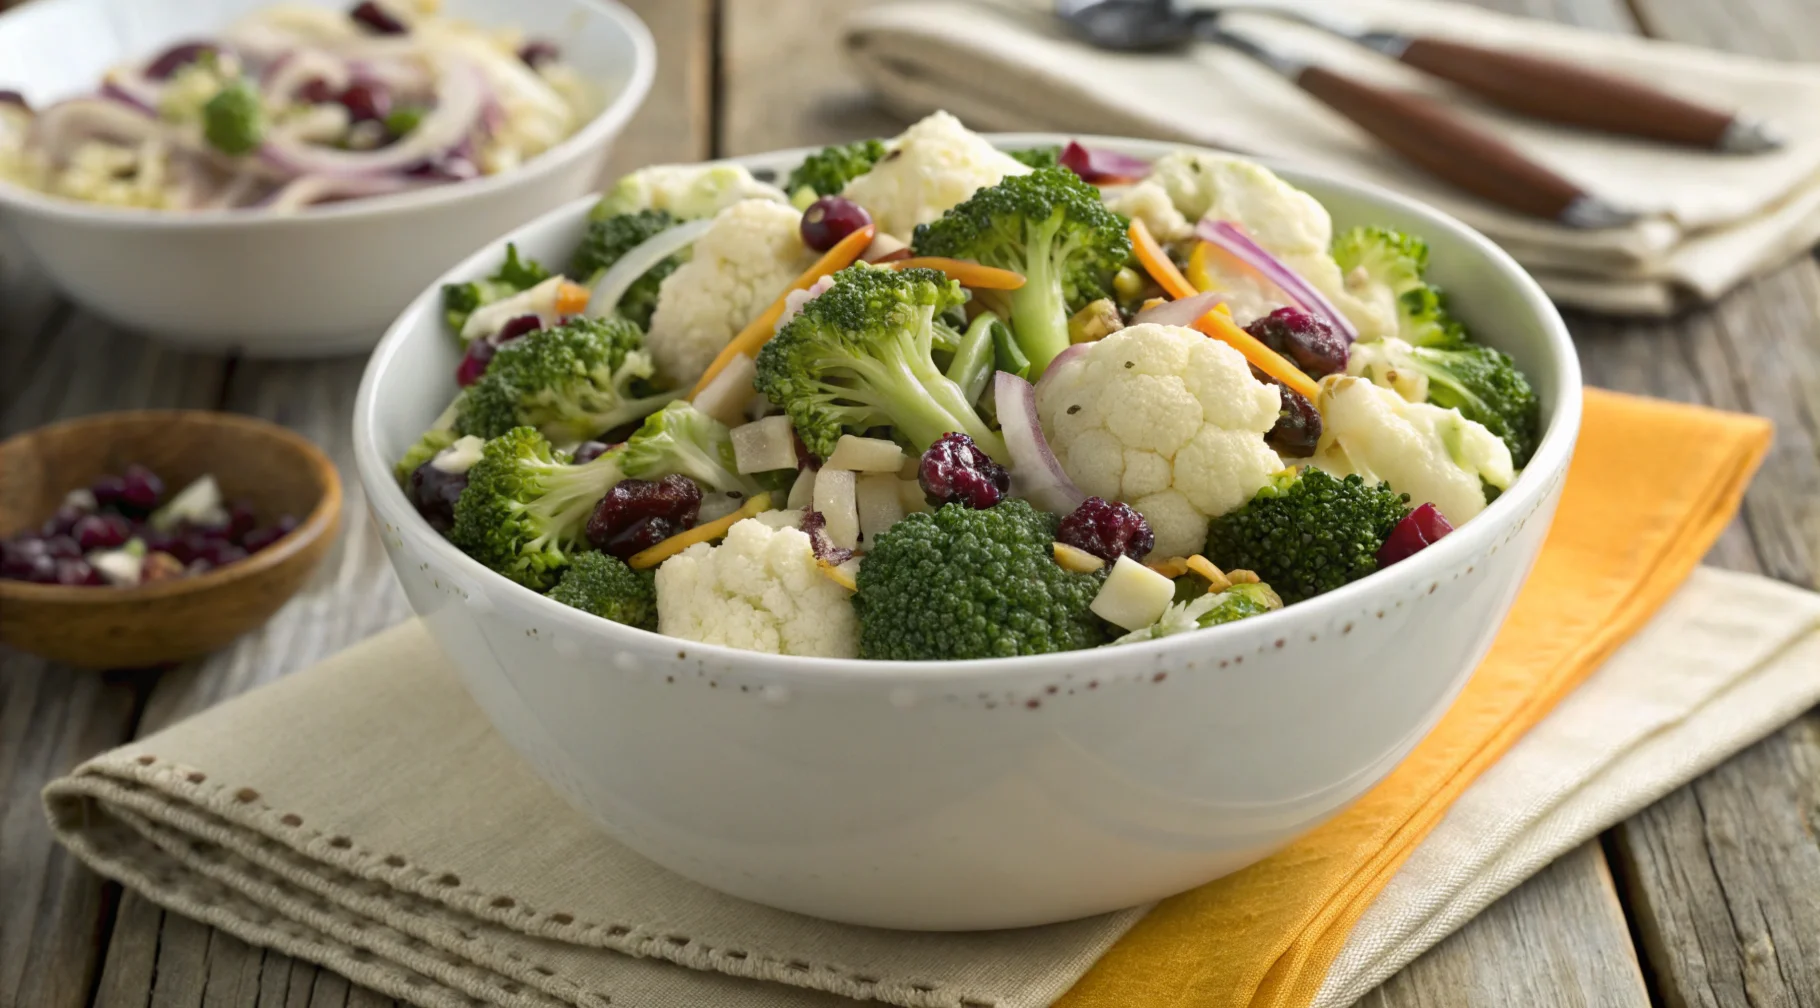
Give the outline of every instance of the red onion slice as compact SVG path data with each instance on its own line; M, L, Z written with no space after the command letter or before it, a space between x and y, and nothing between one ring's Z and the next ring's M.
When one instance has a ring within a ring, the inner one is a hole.
M1224 295L1216 291L1205 291L1189 297L1165 302L1138 312L1133 319L1134 324L1149 323L1187 327L1227 300Z
M1145 160L1111 150L1088 148L1071 139L1058 156L1058 164L1069 169L1089 183L1117 180L1132 181L1146 177L1151 172L1151 164Z
M266 163L295 175L360 176L400 172L457 146L476 128L488 92L478 70L464 59L439 53L436 57L438 76L438 104L409 135L388 146L365 152L346 151L307 144L293 138L274 134L262 147L259 155Z
M1037 414L1035 389L1030 383L1007 372L999 371L993 376L996 408L1007 450L1011 457L1012 492L1044 510L1066 515L1086 499L1086 495L1072 483L1048 445Z
M159 122L134 106L112 99L86 97L66 100L52 105L38 115L34 124L35 144L53 164L62 164L78 143L98 137L134 144L140 144L161 134L162 128Z
M1195 227L1195 234L1239 259L1275 284L1302 310L1326 319L1349 344L1357 340L1358 332L1352 324L1326 297L1287 266L1260 246L1232 222L1203 220Z
M140 75L114 70L105 78L100 90L101 97L124 103L149 116L157 116L160 86Z
M602 316L615 309L628 288L650 269L677 252L691 245L712 226L713 217L687 222L658 233L624 254L602 276L593 288L586 314L592 316Z
M301 48L287 52L267 68L261 79L261 86L266 95L282 101L288 100L312 79L320 79L332 90L339 92L353 80L352 70L346 62L320 49Z

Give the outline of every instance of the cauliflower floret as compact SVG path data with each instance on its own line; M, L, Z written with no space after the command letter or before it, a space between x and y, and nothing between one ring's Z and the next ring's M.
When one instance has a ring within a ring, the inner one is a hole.
M916 225L932 221L948 209L970 197L979 188L995 185L1006 176L1028 173L1031 169L993 147L988 141L966 129L953 115L940 110L917 122L887 144L888 152L870 171L851 180L841 194L865 208L882 231L908 243Z
M692 257L662 281L646 342L662 380L684 387L695 381L724 346L813 263L816 254L803 244L799 231L800 214L787 204L758 199L741 201L720 212L707 232L695 244Z
M1152 235L1164 242L1182 241L1192 236L1193 225L1174 203L1168 190L1156 181L1146 179L1131 186L1105 192L1104 201L1108 208L1127 217L1142 220Z
M734 523L720 546L698 543L661 564L655 578L660 632L668 636L768 653L849 658L857 657L859 626L847 591L819 571L809 536L794 527L774 528L757 517Z
M695 219L713 216L742 200L761 200L788 204L788 198L781 189L758 180L744 167L736 164L711 162L703 164L673 164L649 166L621 177L593 212L596 219L648 209L664 210L681 219Z
M1393 490L1408 494L1413 504L1431 503L1456 527L1477 515L1487 505L1483 484L1507 489L1515 474L1508 446L1484 426L1461 415L1458 410L1407 401L1395 391L1361 377L1336 375L1323 379L1317 403L1323 422L1323 433L1311 462L1320 468L1341 477L1355 473L1370 481L1387 483Z
M1227 220L1239 225L1255 241L1327 297L1359 330L1362 340L1395 333L1395 307L1376 298L1361 298L1346 284L1330 252L1333 225L1327 210L1312 196L1295 188L1259 164L1235 156L1185 150L1172 152L1157 161L1148 180L1166 191L1176 209L1190 219ZM1208 256L1208 269L1213 287L1227 293L1234 318L1242 324L1287 304L1281 291L1249 269L1222 255Z
M1146 323L1125 328L1094 343L1046 379L1037 396L1038 415L1050 445L1065 472L1086 493L1130 503L1153 527L1157 557L1192 555L1202 549L1210 519L1236 509L1250 499L1283 464L1263 439L1277 419L1281 401L1277 389L1254 378L1244 357L1230 346L1187 328Z

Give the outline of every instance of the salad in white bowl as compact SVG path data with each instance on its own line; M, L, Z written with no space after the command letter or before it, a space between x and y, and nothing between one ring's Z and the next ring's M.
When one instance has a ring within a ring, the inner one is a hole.
M347 10L283 3L253 11L209 36L189 38L107 70L92 92L34 107L0 75L0 179L54 196L100 205L180 211L253 209L286 214L319 203L405 192L512 170L571 136L604 103L601 89L563 62L558 45L507 26L487 26L437 14L437 0L362 0Z
M497 574L593 615L681 639L788 655L895 660L960 660L1073 651L1191 632L1305 601L1407 558L1474 518L1519 476L1538 440L1539 396L1507 355L1474 341L1427 278L1423 237L1367 225L1336 232L1322 203L1250 160L1186 148L1149 161L1077 144L1003 152L940 112L892 138L823 149L775 185L734 164L650 167L620 180L602 199L568 261L540 262L509 247L495 274L442 289L448 336L465 346L446 411L395 468L415 508L456 546Z

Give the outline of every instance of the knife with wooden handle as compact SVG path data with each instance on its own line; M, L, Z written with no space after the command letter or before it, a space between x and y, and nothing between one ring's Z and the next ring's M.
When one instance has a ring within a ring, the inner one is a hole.
M1384 32L1364 32L1353 39L1437 78L1447 80L1498 106L1540 120L1726 153L1755 153L1780 147L1782 141L1762 121L1685 100L1636 80L1560 60L1423 36Z
M1214 17L1200 17L1193 22L1197 37L1241 51L1274 69L1412 163L1444 181L1517 212L1581 228L1613 227L1629 222L1636 215L1597 197L1426 95L1382 87L1281 53L1246 36L1221 29Z

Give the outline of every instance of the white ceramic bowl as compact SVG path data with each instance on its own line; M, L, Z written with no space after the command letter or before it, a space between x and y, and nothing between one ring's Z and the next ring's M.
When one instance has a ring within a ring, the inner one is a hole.
M104 207L44 196L0 181L0 214L54 281L77 301L102 316L188 348L305 358L367 349L404 304L465 251L595 188L610 147L650 87L656 56L649 32L638 18L614 0L446 0L444 13L489 25L522 27L529 36L558 39L566 60L608 96L604 108L572 137L515 171L462 183L327 206L284 218L250 210L183 213ZM35 106L94 89L109 66L152 54L178 40L206 36L272 0L38 0L0 16L0 86L20 89ZM342 0L304 0L312 5L346 7Z
M1379 781L1433 726L1487 649L1549 528L1580 421L1580 374L1566 329L1541 290L1507 255L1454 219L1371 187L1284 168L1282 173L1326 203L1340 227L1367 222L1405 229L1430 241L1434 276L1478 337L1512 354L1540 390L1546 430L1529 469L1480 516L1420 555L1321 597L1241 622L1141 645L1012 659L898 663L780 657L682 641L595 619L513 584L466 557L422 522L390 477L390 465L447 403L457 356L431 288L406 310L375 351L358 396L355 429L358 470L407 593L498 730L565 796L635 851L699 883L762 903L850 923L918 929L976 929L1048 923L1146 902L1196 886L1257 860L1336 813ZM522 249L559 259L581 236L588 202L578 201L512 233ZM503 252L496 241L444 279L484 276ZM801 151L745 158L749 166L788 170ZM1153 158L1172 145L1107 140L1094 142ZM997 139L1013 148L1059 139L1025 134Z

